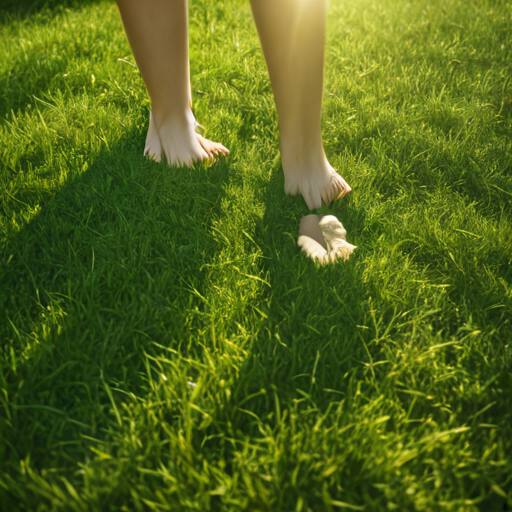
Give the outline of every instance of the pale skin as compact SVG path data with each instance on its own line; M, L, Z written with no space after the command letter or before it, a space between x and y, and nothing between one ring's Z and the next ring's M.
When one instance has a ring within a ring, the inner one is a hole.
M279 119L281 158L285 179L285 193L293 195L301 193L309 209L320 208L323 199L326 204L341 198L351 191L350 185L330 166L325 155L321 133L321 118L326 11L326 0L251 0L251 7L268 68ZM195 132L196 122L192 113L188 42L188 0L117 0L118 5L129 42L147 88L152 104L145 154L159 161L163 153L169 163L190 166L195 161L216 160L217 156L230 154L222 144L208 140Z

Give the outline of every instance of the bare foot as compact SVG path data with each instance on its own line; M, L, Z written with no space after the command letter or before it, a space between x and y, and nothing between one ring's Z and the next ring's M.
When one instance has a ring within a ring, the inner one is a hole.
M190 167L194 161L198 161L209 160L215 163L216 157L220 154L229 154L229 150L219 143L213 142L203 137L195 131L197 124L192 113L190 111L185 122L180 122L176 120L172 120L161 123L158 128L151 112L144 153L148 157L160 162L163 153L166 158L169 165L185 165Z
M285 193L291 195L301 194L310 210L320 208L322 204L322 198L326 205L329 205L332 200L339 200L352 191L350 186L330 165L322 151L319 157L300 158L301 162L295 157L289 158L283 157L282 160L285 179Z

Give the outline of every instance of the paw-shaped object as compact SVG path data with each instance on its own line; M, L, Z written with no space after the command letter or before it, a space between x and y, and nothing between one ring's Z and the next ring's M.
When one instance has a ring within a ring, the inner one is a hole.
M319 215L313 214L302 217L299 232L298 244L306 255L322 264L333 263L339 259L348 260L350 256L356 247L346 241L346 231L340 221L334 215Z

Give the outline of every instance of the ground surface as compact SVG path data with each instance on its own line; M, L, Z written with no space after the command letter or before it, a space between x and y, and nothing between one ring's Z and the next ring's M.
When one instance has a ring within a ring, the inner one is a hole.
M195 114L213 140L221 140L232 152L228 159L206 168L173 169L142 158L150 105L113 3L105 1L35 6L28 13L15 2L7 3L0 21L0 501L5 511L336 511L503 511L512 506L512 219L512 50L510 2L486 0L332 0L329 12L323 128L329 162L353 185L352 198L321 212L338 215L357 249L350 261L319 269L296 247L300 218L309 212L301 197L284 196L275 110L266 70L247 2L191 0L191 64Z

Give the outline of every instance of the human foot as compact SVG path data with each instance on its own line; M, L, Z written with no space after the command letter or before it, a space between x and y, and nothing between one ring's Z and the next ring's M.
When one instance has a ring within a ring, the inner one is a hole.
M283 158L283 169L285 177L285 194L294 195L301 193L309 209L311 210L322 207L322 198L326 205L329 205L332 200L339 200L352 191L350 186L334 169L329 163L324 154L319 158L306 160L307 164L302 162L298 163L296 159L289 159Z
M150 116L149 127L144 151L144 155L160 162L163 153L170 165L186 165L190 167L194 161L198 161L209 160L215 163L216 157L220 154L229 154L229 150L219 143L213 142L196 133L195 129L198 125L192 113L188 113L185 120L181 122L174 120L161 122L158 128L151 111Z

